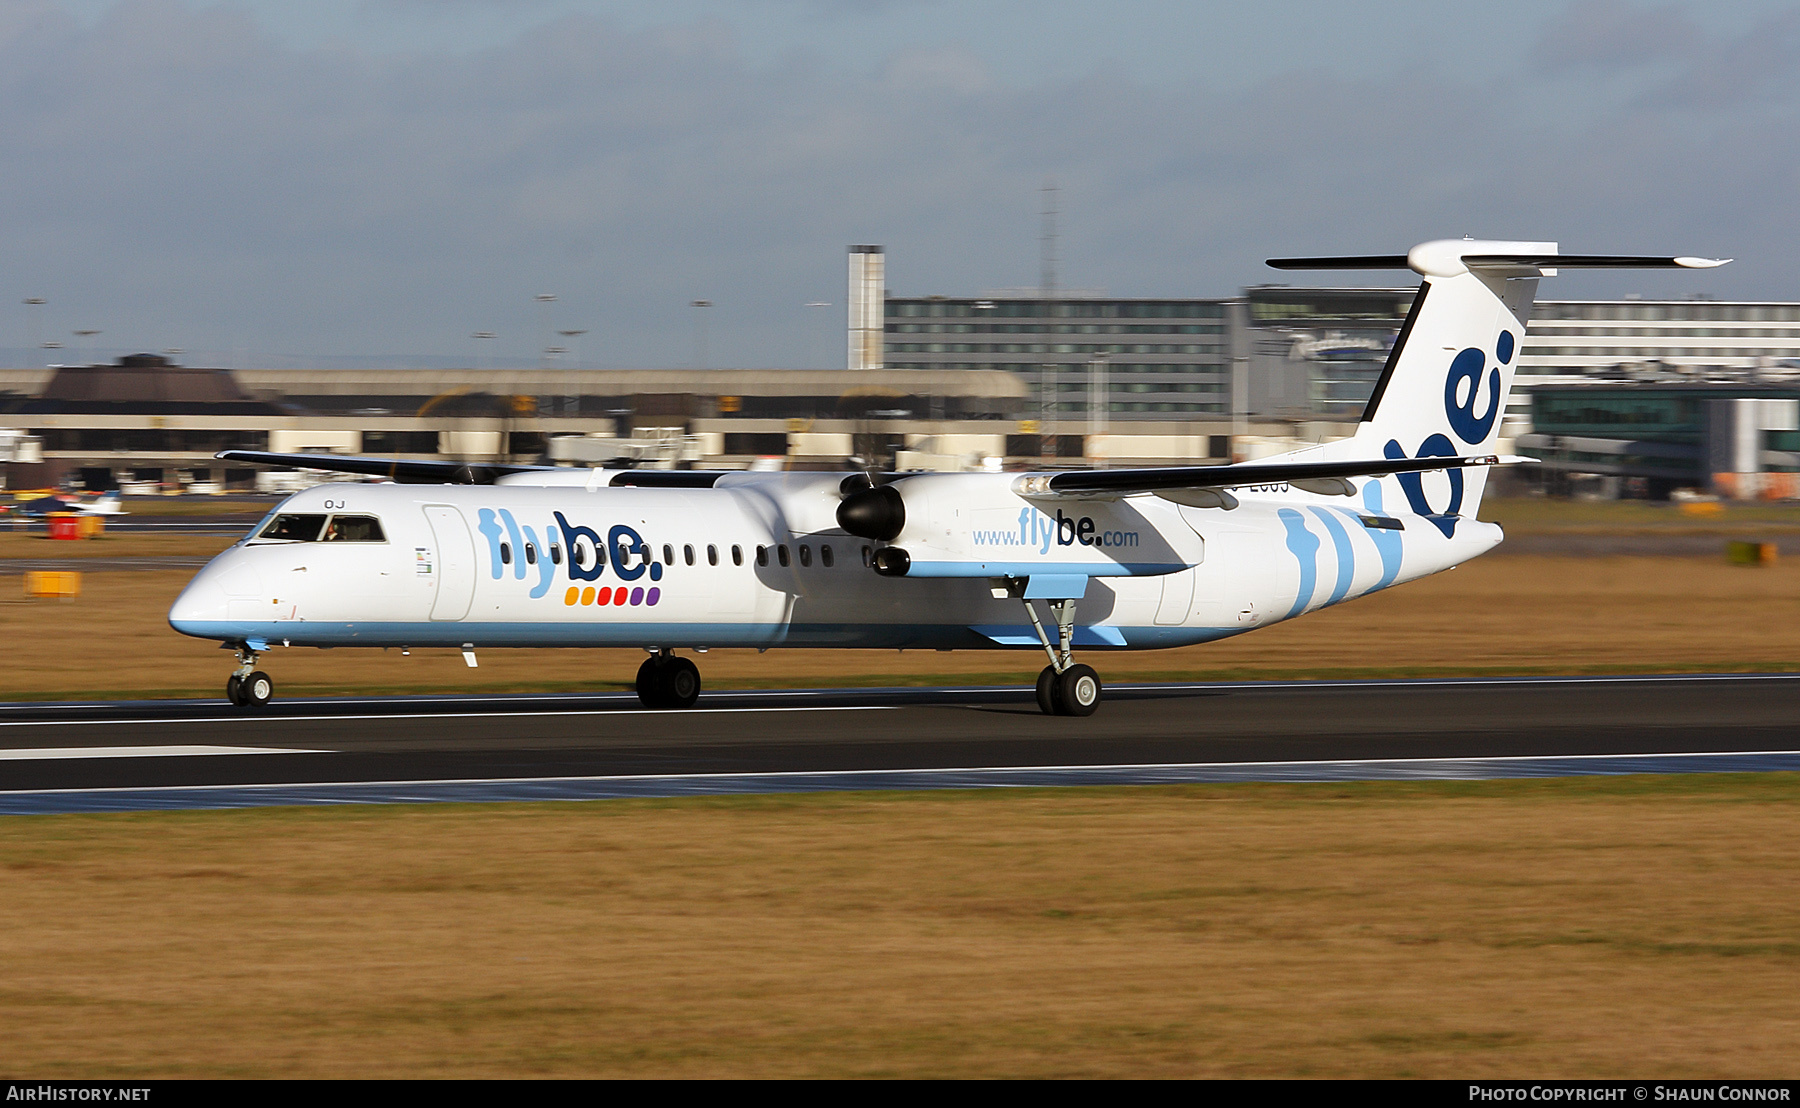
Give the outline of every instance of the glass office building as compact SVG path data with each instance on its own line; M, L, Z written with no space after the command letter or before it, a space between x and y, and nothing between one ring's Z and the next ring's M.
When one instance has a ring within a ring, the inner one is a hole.
M1118 299L1077 296L995 296L978 298L888 298L886 306L886 366L890 369L1006 370L1019 374L1026 382L1039 418L1057 422L1084 420L1094 413L1093 390L1103 391L1106 417L1119 422L1226 420L1231 417L1230 370L1237 301L1225 299Z

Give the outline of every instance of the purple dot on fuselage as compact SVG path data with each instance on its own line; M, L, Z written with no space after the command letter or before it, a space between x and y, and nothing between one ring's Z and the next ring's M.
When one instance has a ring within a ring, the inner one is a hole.
M632 606L636 606L641 603L643 596L643 589L640 587L634 587L631 591L629 602Z
M647 591L645 601L646 605L653 606L657 604L660 599L661 591L659 587L652 587Z

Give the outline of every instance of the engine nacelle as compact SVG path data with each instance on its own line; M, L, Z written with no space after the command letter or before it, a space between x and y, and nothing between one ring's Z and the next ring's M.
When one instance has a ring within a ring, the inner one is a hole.
M858 537L884 542L890 541L901 533L906 523L906 506L900 493L893 485L882 485L850 494L843 499L836 511L837 524L848 533Z

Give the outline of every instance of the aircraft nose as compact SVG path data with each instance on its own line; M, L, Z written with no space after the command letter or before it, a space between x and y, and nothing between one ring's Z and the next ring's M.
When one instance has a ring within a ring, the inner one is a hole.
M201 570L176 599L169 612L168 621L177 632L208 638L207 625L226 621L228 596L220 581L220 575L210 566Z

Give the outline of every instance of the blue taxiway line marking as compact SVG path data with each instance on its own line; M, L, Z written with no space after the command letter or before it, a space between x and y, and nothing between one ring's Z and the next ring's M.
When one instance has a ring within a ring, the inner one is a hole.
M1252 782L1317 782L1505 779L1646 774L1800 771L1800 750L1747 752L1139 765L1040 766L814 772L614 776L124 788L0 793L0 815L265 807L269 806L580 800L872 790L915 790Z

